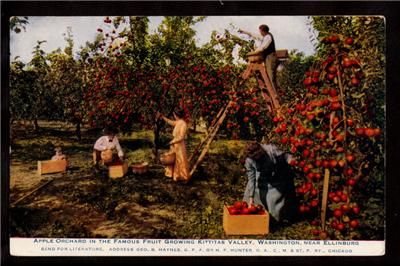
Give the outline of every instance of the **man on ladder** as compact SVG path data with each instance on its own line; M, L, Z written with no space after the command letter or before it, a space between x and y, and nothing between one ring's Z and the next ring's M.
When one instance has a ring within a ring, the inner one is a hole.
M269 32L269 28L266 24L259 25L259 29L261 37L249 32L239 29L239 33L245 34L251 37L256 40L260 41L260 45L257 46L255 50L252 54L257 54L261 53L263 57L267 73L269 77L274 90L276 91L276 69L277 59L274 39L273 35Z

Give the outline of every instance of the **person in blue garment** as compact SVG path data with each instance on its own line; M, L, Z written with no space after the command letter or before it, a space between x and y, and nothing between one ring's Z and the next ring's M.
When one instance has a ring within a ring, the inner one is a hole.
M252 142L247 145L245 153L245 163L246 173L248 180L243 199L250 205L253 204L257 205L260 204L269 212L271 219L271 223L275 225L288 223L292 222L296 212L297 207L294 184L293 180L294 174L288 163L292 158L292 156L278 149L276 145L272 144L261 144L257 142Z

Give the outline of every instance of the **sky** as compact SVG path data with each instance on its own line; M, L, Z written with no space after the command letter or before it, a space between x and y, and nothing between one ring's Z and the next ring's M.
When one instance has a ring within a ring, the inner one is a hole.
M104 17L29 17L29 23L26 27L26 31L22 31L18 34L11 32L10 39L10 46L11 60L18 55L23 62L27 62L31 59L33 48L38 41L46 40L47 42L42 45L42 49L46 52L50 52L58 48L64 48L66 45L63 34L67 31L67 27L71 27L76 51L88 41L93 41L97 33L96 29L106 27L103 21ZM306 16L209 16L203 21L198 23L194 28L196 31L196 44L200 46L210 40L211 33L214 29L222 33L225 28L231 29L233 24L235 29L240 28L247 31L258 33L258 26L261 24L267 24L275 38L276 49L296 49L310 55L314 53L314 49L310 39L309 25L307 25L308 19ZM150 22L149 27L150 33L156 32L157 28L164 17L149 17Z

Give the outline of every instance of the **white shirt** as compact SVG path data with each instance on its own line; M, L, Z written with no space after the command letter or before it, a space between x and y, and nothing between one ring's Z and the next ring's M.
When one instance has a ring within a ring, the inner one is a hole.
M101 151L103 151L109 149L114 150L112 149L117 149L119 158L120 156L121 158L124 154L117 138L116 135L110 143L109 138L108 136L101 136L96 142L94 146L94 149Z
M271 35L268 34L268 35L263 36L261 40L261 44L259 45L255 51L258 52L260 52L264 50L271 44L272 40Z
M259 42L259 44L256 49L255 51L258 52L260 52L264 50L271 44L272 40L271 36L272 35L268 34L264 36L259 36L249 32L243 31L243 33L247 34Z

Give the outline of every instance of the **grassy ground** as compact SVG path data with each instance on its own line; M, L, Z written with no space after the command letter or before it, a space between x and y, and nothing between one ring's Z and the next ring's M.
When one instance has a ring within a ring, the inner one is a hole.
M214 141L204 162L188 184L177 183L163 176L163 168L152 163L151 140L153 135L148 131L137 131L131 134L121 136L120 141L130 163L149 161L151 166L149 173L142 175L129 173L125 178L110 181L105 170L100 174L95 174L92 170L91 147L101 132L83 130L83 140L78 142L72 133L74 129L71 125L52 122L40 122L41 132L36 135L18 127L15 132L16 137L13 141L11 158L10 201L13 202L50 178L54 178L53 182L10 209L11 235L25 237L107 237L130 238L225 238L222 227L222 209L224 204L229 204L242 198L246 181L241 164L238 159L245 143L240 141L218 139ZM69 167L66 173L47 176L36 176L37 160L50 159L54 146L62 146L69 159ZM300 222L284 228L278 228L265 237L269 239L299 239L312 238L308 222ZM201 140L202 133L190 133L187 143L190 154Z

